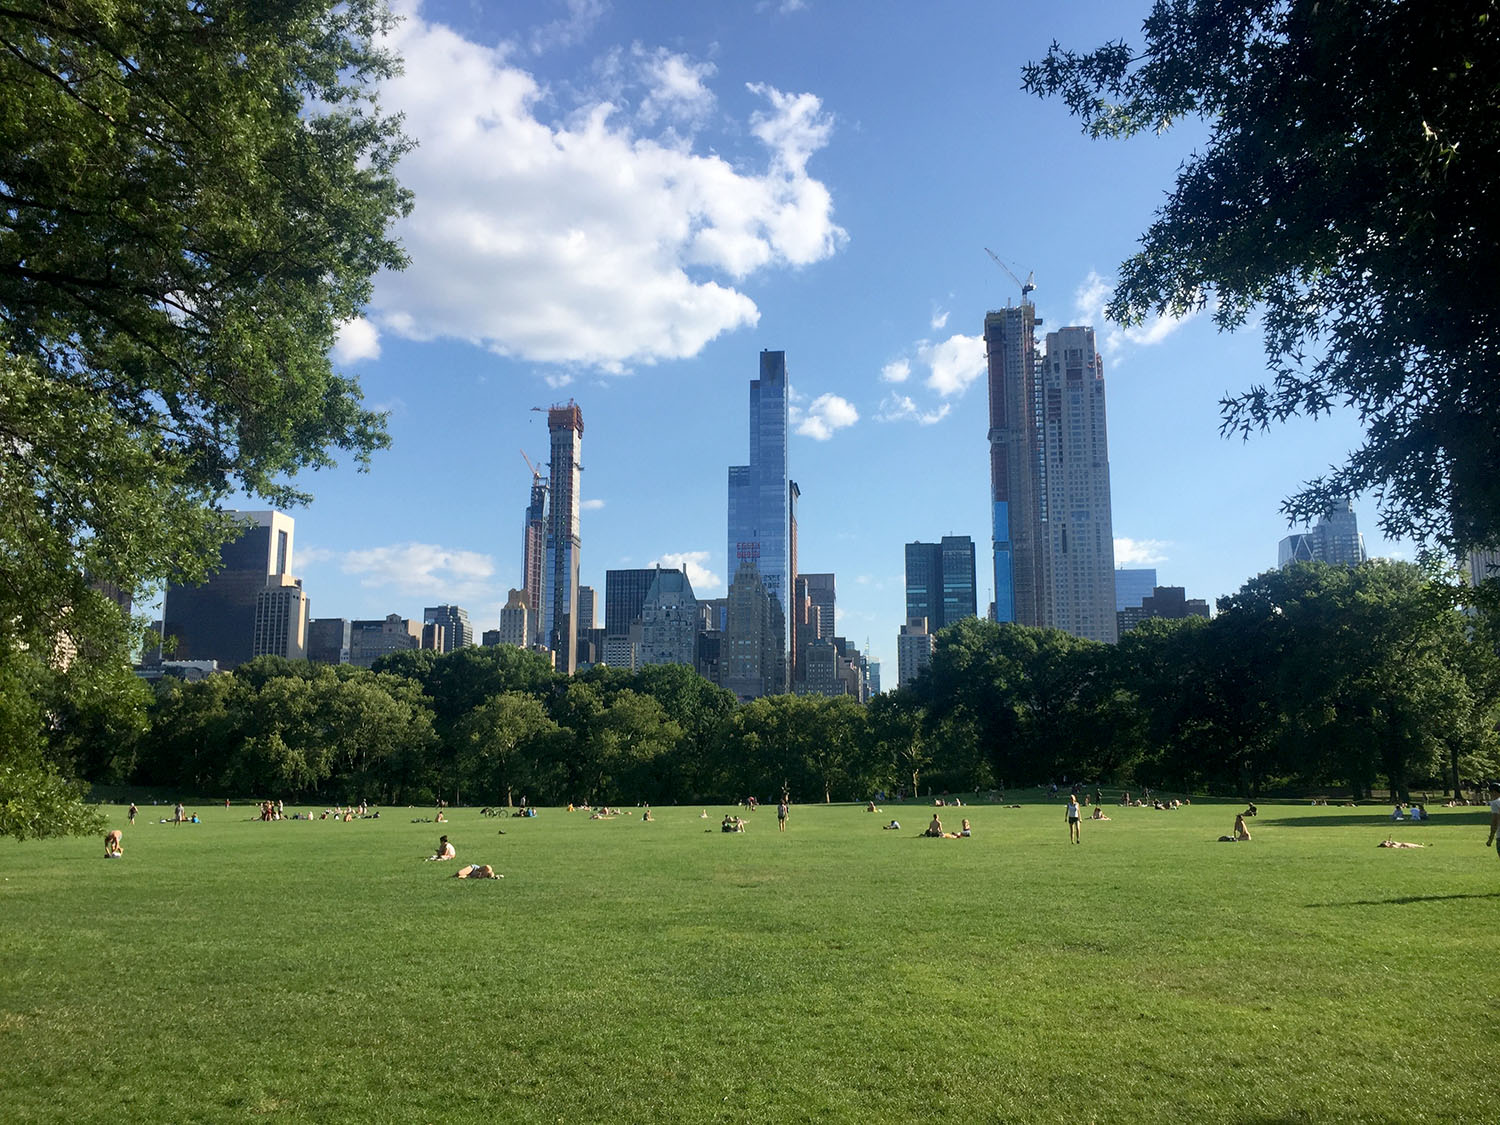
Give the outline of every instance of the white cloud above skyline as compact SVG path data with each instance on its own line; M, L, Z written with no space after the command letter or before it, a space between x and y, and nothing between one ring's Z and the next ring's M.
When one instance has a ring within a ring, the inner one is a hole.
M709 569L707 564L711 556L709 550L668 553L659 556L648 563L648 567L657 566L682 570L687 576L696 597L721 596L725 586L724 578Z
M910 396L892 393L882 400L876 420L885 422L914 421L921 425L931 425L940 421L948 415L951 410L951 403L944 403L935 409L925 411L919 408Z
M1167 549L1173 544L1167 541L1154 539L1135 539L1127 537L1115 537L1114 542L1115 566L1120 567L1154 567L1168 561Z
M603 509L606 505L606 501L598 498L583 499L579 504L580 510L589 511Z
M985 372L986 364L983 337L956 334L940 342L924 342L918 349L918 355L931 371L925 382L927 387L944 397L961 395Z
M1102 277L1097 271L1091 270L1075 292L1074 316L1077 324L1094 327L1098 348L1106 359L1119 359L1127 350L1127 346L1150 347L1161 343L1195 316L1196 311L1179 318L1152 316L1142 325L1125 328L1107 320L1104 310L1113 289L1113 281Z
M791 420L797 434L821 441L828 441L837 430L854 425L860 419L857 409L845 399L835 394L825 393L815 398L806 408L792 407L790 412L793 416Z
M848 237L834 221L831 193L806 171L809 159L829 142L834 122L816 95L746 84L764 106L739 125L764 146L759 166L698 150L690 127L714 112L713 66L670 51L633 47L616 101L590 94L564 112L558 91L516 63L514 45L475 43L411 9L388 44L405 58L405 72L382 87L382 107L405 114L404 129L420 143L402 162L397 175L414 192L414 210L396 229L412 260L407 271L380 275L369 314L379 329L415 340L453 338L534 363L609 371L694 355L718 335L758 323L759 309L734 283L766 270L809 265L833 255ZM596 19L603 6L577 2L552 37Z

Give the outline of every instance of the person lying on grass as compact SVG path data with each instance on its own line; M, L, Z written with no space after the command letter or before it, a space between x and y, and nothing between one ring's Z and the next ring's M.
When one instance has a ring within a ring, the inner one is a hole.
M494 871L493 867L489 865L466 865L456 871L453 877L461 879L496 879L504 877Z

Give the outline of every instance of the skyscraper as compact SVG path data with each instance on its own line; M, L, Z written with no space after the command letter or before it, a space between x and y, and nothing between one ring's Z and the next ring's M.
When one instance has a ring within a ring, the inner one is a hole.
M917 678L922 670L930 666L934 648L934 638L928 630L928 621L921 617L912 617L902 626L898 638L898 687L905 687Z
M1040 429L1042 437L1041 513L1044 577L1043 623L1082 638L1111 643L1117 640L1112 519L1104 379L1092 327L1066 327L1047 335L1040 401Z
M1357 517L1350 499L1345 498L1330 509L1309 531L1292 535L1282 539L1278 546L1278 567L1285 567L1295 562L1316 561L1337 565L1353 566L1365 562L1368 558L1362 534L1358 530Z
M1130 608L1139 608L1145 598L1151 596L1157 582L1157 570L1153 568L1117 568L1114 575L1116 607L1117 612Z
M689 580L683 571L675 569L659 569L644 600L641 613L640 642L638 665L673 664L695 665L699 617L697 603Z
M473 630L467 611L461 607L444 604L439 606L424 608L423 623L441 625L444 629L441 651L447 653L473 644Z
M818 611L816 637L820 639L831 639L836 630L836 576L832 573L797 574L798 582L805 582L807 594L814 608Z
M909 622L914 619L925 619L929 633L933 633L965 617L977 615L975 547L970 536L946 536L937 544L914 542L905 545L906 617Z
M1037 394L1035 329L1041 322L1033 305L1023 298L1021 305L987 313L984 326L989 397L989 439L992 492L992 538L994 562L995 617L999 621L1041 626L1042 561L1037 540L1040 494L1036 479L1041 470L1040 441L1037 424Z
M533 477L524 526L523 582L530 610L529 623L532 633L523 647L546 643L538 610L544 605L547 567L546 556L547 531L546 510L547 486L539 472L533 469Z
M553 407L547 412L551 447L549 494L550 502L546 548L546 594L543 625L547 646L553 651L557 670L571 676L576 670L577 646L573 641L574 624L576 620L580 562L580 458L583 427L581 411L571 400L566 406Z
M749 464L728 468L728 561L735 581L747 563L755 571L771 600L775 619L769 624L780 669L767 671L768 692L787 691L791 637L793 580L791 536L793 522L787 450L788 426L787 376L784 351L760 352L760 377L750 383ZM725 641L734 649L733 636ZM730 632L736 616L731 613Z
M230 669L253 658L255 648L257 603L261 592L291 575L294 520L277 511L228 513L245 525L243 533L221 547L219 568L197 587L171 583L165 590L162 635L171 644L171 660L217 660L221 668Z
M1092 327L1068 327L1047 335L1045 357L1037 357L1035 308L1023 299L1022 305L988 313L984 325L988 365L996 620L1059 628L1080 637L1113 642L1116 636L1112 522L1103 373Z
M532 613L527 591L511 588L507 602L500 612L497 644L528 649L533 642L534 631L531 627Z
M301 580L286 574L279 574L271 577L256 599L252 656L272 655L291 660L307 659L310 603L302 588Z

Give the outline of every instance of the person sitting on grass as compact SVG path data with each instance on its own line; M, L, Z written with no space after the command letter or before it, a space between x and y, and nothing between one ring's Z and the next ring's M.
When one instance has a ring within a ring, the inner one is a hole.
M927 838L942 838L944 834L944 830L939 816L935 813L932 819L924 834Z
M1245 824L1245 819L1244 814L1237 814L1233 831L1235 841L1248 842L1252 839Z
M650 822L654 820L650 809L648 805L643 813L642 818L643 822Z
M466 865L456 871L453 877L461 879L496 879L504 877L495 872L491 865Z
M1093 810L1092 819L1096 821L1113 819L1104 814L1102 807L1096 805Z
M883 830L899 830L901 826L898 820L893 819L889 824L882 826Z
M454 859L456 855L455 849L446 835L441 835L437 851L433 856L429 857L429 861L445 861Z
M972 832L970 821L965 817L961 824L961 828L958 834L958 838L971 838Z

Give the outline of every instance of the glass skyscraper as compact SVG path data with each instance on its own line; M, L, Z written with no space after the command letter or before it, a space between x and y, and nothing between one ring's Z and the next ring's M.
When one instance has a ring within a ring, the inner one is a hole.
M580 409L570 401L567 406L549 408L548 419L551 450L549 495L550 503L546 549L546 584L543 620L544 630L558 670L570 676L577 670L577 647L574 638L577 615L580 562L580 456L583 427Z
M779 350L760 352L760 377L750 384L750 464L728 468L728 568L733 576L747 562L755 568L771 599L775 631L779 634L780 670L770 677L785 691L792 619L790 611L793 579L791 537L791 487L788 474L788 405L785 354Z
M906 617L909 621L925 618L929 635L963 618L977 615L975 546L970 536L946 536L937 544L914 542L905 545Z

